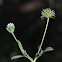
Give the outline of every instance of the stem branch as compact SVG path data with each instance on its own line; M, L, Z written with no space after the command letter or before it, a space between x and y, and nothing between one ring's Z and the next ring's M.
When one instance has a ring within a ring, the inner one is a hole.
M27 56L24 57L28 58L31 62L33 62L33 60L27 53ZM13 32L12 34L13 36L17 43L18 43L18 41Z
M47 22L44 34L42 40L42 41L39 48L38 53L39 53L43 43L45 36L47 29L49 21L49 18L47 18Z

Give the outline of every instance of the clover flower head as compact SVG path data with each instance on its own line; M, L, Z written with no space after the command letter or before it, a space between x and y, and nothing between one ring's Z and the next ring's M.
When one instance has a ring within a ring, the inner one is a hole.
M10 33L13 33L15 29L15 27L13 23L8 23L7 28L6 26L6 30Z
M42 9L44 10L40 12L43 12L40 14L42 14L41 18L51 18L55 16L55 11L50 9L51 8L45 8L47 9Z

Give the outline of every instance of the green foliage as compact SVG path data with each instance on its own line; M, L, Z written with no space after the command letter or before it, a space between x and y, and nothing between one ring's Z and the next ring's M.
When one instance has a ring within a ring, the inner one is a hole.
M43 53L43 51L42 48L39 54L41 56Z
M42 50L42 47L39 52L40 53L37 52L35 57L39 58L41 56L43 56L41 55L45 52L51 51L55 50L51 47L48 47L44 50ZM38 45L38 50L40 48Z
M26 50L24 50L24 56L28 55L27 54Z
M16 59L23 57L25 56L19 55L16 56L13 56L11 59L11 60Z
M53 51L54 49L52 47L48 47L43 51L45 52L49 51Z
M9 23L6 28L9 33L13 33L12 34L18 44L19 47L21 52L22 52L23 55L19 55L15 56L12 57L11 60L14 59L15 59L19 58L24 57L28 58L31 62L36 62L37 59L41 56L42 56L43 53L48 51L52 51L55 50L51 47L47 47L43 52L42 48L41 48L44 40L47 29L49 21L49 18L51 18L55 16L55 14L54 10L49 9L51 8L46 8L45 10L44 8L41 14L43 15L40 17L45 18L47 18L47 22L44 34L42 40L41 44L40 45L39 47L38 45L38 51L35 56L34 59L29 56L26 51L27 50L24 50L22 45L20 41L18 40L17 39L14 34L15 27L13 23Z
M18 39L18 45L20 49L20 50L22 53L23 55L25 52L22 45L20 41Z
M36 57L37 56L39 55L40 57L43 53L42 47L39 52L40 53L36 53ZM38 51L40 47L38 44Z

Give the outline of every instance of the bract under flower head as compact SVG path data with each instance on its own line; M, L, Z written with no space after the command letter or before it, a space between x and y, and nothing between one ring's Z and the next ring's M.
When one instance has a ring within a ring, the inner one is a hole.
M7 28L6 26L6 30L10 33L13 33L15 29L15 27L13 23L8 23Z
M41 18L51 18L55 16L55 11L50 9L51 8L45 8L47 9L42 9L44 10L40 12L43 12L40 14L42 14Z

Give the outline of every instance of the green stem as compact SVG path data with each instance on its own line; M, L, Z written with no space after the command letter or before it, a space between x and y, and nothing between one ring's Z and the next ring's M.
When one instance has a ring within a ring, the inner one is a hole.
M25 57L31 61L32 62L33 62L33 59L28 55L26 56Z
M13 32L12 34L13 36L16 41L17 42L18 42L17 38L15 36Z
M27 53L27 56L24 57L28 58L31 62L33 62L33 60ZM18 41L13 32L12 34L13 36L17 43L18 43Z
M36 62L37 58L38 57L35 57L33 62Z
M47 29L49 21L49 18L47 18L47 22L44 34L42 40L42 41L39 48L38 53L39 53L43 43L45 36Z

